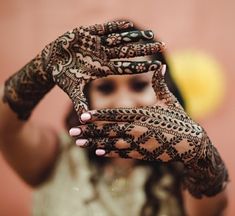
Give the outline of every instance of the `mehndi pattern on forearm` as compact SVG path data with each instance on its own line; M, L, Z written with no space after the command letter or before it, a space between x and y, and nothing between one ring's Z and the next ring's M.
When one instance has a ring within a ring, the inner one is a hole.
M204 195L209 196L213 196L220 192L224 189L226 185L229 180L228 176L228 172L223 161L220 156L216 148L215 148L204 131L205 134L201 142L202 149L200 155L198 155L198 158L188 164L187 163L187 168L185 171L184 185L195 197L200 198Z
M4 95L3 101L8 103L12 110L17 113L19 119L24 120L28 119L33 109L45 94L53 88L54 84L51 74L47 73L43 68L41 61L41 56L39 55L30 62L19 71L13 75L5 82Z

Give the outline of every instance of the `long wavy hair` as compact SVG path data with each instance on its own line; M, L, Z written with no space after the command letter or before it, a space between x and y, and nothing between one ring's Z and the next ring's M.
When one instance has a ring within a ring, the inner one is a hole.
M156 185L158 185L163 176L167 173L171 175L174 180L171 188L167 189L170 194L175 197L179 208L183 215L185 214L184 211L182 196L181 191L181 174L178 167L176 163L171 163L165 164L157 162L148 162L137 160L134 166L148 166L151 170L150 174L146 180L144 184L144 189L146 197L146 200L141 209L141 216L157 216L160 209L160 200L154 189ZM96 185L99 180L99 177L97 173L101 173L105 165L110 162L111 158L99 157L95 155L95 149L85 149L89 161L92 165L96 167L97 171L92 175L90 180L93 186L96 193ZM167 65L166 71L165 78L169 89L177 98L183 107L186 107L182 96L176 84L171 75L169 66L163 53L159 53L152 56L153 59L158 60ZM69 129L80 124L76 113L72 107L65 120L66 127ZM89 96L90 84L87 84L84 90L84 93L87 99L89 104L90 99Z

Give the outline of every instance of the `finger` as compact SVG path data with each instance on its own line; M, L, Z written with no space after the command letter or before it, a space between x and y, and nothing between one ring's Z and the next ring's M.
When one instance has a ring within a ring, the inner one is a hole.
M128 138L132 137L134 139L139 137L148 131L148 135L152 132L147 130L149 129L148 128L130 123L125 123L115 122L111 123L103 122L97 122L90 124L82 125L77 128L73 128L70 130L70 134L78 138L86 138L84 139L93 138L100 138L104 137L109 138L115 138L117 137Z
M169 106L173 106L178 108L183 109L174 95L169 90L165 80L164 77L166 70L166 65L163 65L162 67L154 72L152 79L152 86L154 90L156 95L157 101L161 101L165 104Z
M126 138L89 138L85 139L77 139L76 141L76 145L83 148L103 149L107 150L105 151L107 152L115 150L117 151L123 149L130 149L133 141L130 139Z
M104 45L111 46L109 47L119 45L125 43L133 42L137 42L141 40L145 40L144 41L148 40L152 40L154 38L154 34L151 30L147 30L145 31L133 31L118 33L114 33L110 34L107 36L102 36L101 39L101 43Z
M84 123L81 119L80 117L82 113L86 112L88 109L88 102L83 92L83 89L79 88L76 88L72 90L69 94L69 95L72 100L74 107L75 110L78 116L80 122L83 123Z
M68 71L66 73L62 73L54 74L53 76L54 81L59 87L65 91L72 101L74 106L74 108L79 117L84 112L88 110L88 103L86 98L83 92L84 87L86 83L87 82L83 80L82 77L77 77L73 74Z
M165 46L166 45L162 42L153 42L155 43L139 44L128 44L116 47L110 48L106 48L105 46L104 50L106 54L109 59L124 58L132 58L141 56L145 56L155 54L163 51Z
M111 150L107 149L104 147L105 148L100 148L95 151L97 152L96 154L100 156L115 158L127 158L143 160L152 161L156 161L156 159L151 155L153 154L147 154L147 156L136 150L131 148L121 149L117 149Z
M144 73L146 72L159 70L159 67L160 69L162 64L160 61L154 60L152 61L112 61L113 65L113 70L111 70L107 71L107 75L112 75L129 74L133 74Z
M92 123L79 126L79 128L81 131L80 136L78 137L85 138L95 138L106 137L111 138L118 137L122 136L123 137L127 135L125 134L128 130L129 127L131 127L130 124L126 123L118 123L114 122L110 123L104 122L99 121L99 122Z
M146 121L151 117L151 113L147 110L146 110L139 108L118 108L114 109L104 109L88 111L93 114L92 115L91 120L90 118L89 122L100 121L104 121L123 122L131 122Z
M96 151L96 155L101 156L113 158L126 158L126 159L128 158L139 159L131 156L130 155L133 150L129 149L111 150L111 151L104 149L97 149Z
M90 32L92 34L98 35L102 36L103 35L112 33L129 29L133 28L133 23L128 21L113 21L102 24L97 24L87 27L87 28Z
M97 155L106 157L115 158L124 158L128 159L126 158L137 159L141 159L141 160L143 159L143 155L142 155L137 151L132 149L128 149L112 150L111 151L104 149L97 149L98 154ZM101 150L103 151L100 151Z

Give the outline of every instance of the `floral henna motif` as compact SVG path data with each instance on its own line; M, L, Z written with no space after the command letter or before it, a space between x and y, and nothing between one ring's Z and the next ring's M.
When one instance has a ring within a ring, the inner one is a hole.
M83 93L84 86L92 80L114 74L121 74L142 73L151 70L158 70L161 66L161 62L157 61L145 61L141 62L127 61L120 61L116 60L123 57L128 58L138 56L144 56L159 52L163 49L164 44L159 42L155 43L139 44L132 44L142 39L148 40L152 39L153 35L151 31L142 32L138 31L130 31L133 27L132 23L125 21L116 21L107 23L100 25L96 25L88 27L80 27L66 33L50 44L35 58L22 69L7 80L5 84L5 90L4 101L9 103L10 107L17 113L20 119L27 119L33 109L44 95L56 84L65 91L72 100L76 111L80 113L88 109L87 101ZM102 37L108 39L113 34L117 34L121 30L122 41L115 46L111 47L102 42ZM139 36L135 37L136 33Z
M118 33L108 34L110 35L101 37L101 40L104 45L107 45L111 47L111 46L115 46L121 44L127 43L131 41L132 42L137 42L142 39L143 40L152 40L154 39L154 35L152 31L150 30L146 30L148 31L135 31Z
M228 175L226 167L216 149L212 144L204 129L190 118L179 104L176 98L169 91L164 81L164 69L156 71L153 76L153 81L159 84L153 83L153 86L156 93L157 101L156 105L147 107L137 108L104 109L100 110L90 111L92 115L90 122L84 125L80 126L82 132L79 138L84 138L88 140L85 147L104 149L107 157L117 157L130 158L151 161L169 162L170 161L181 161L185 166L185 173L184 184L195 197L210 196L215 195L223 189L228 180Z

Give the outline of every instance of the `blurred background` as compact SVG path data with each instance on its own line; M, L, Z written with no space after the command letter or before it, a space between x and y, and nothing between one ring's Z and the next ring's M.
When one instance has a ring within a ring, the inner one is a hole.
M194 119L200 122L204 127L221 154L228 167L231 181L228 186L229 200L227 215L235 215L235 185L233 181L235 174L235 168L234 145L235 135L233 131L235 119L234 85L235 81L234 66L234 47L235 30L234 26L235 14L235 2L231 0L180 0L176 1L164 0L146 0L142 1L130 0L69 0L36 0L10 0L6 1L0 0L0 33L1 37L0 44L0 84L2 85L5 79L24 65L49 43L68 30L78 26L94 24L116 19L125 18L133 21L144 29L152 29L158 37L167 44L167 52L174 74L173 74L187 102L188 110ZM29 216L31 210L32 190L20 180L5 162L0 154L0 216L7 216L17 215L22 216ZM69 101L66 95L57 88L54 88L39 105L34 113L33 118L41 123L54 126L58 131L63 129L63 117L67 110Z

